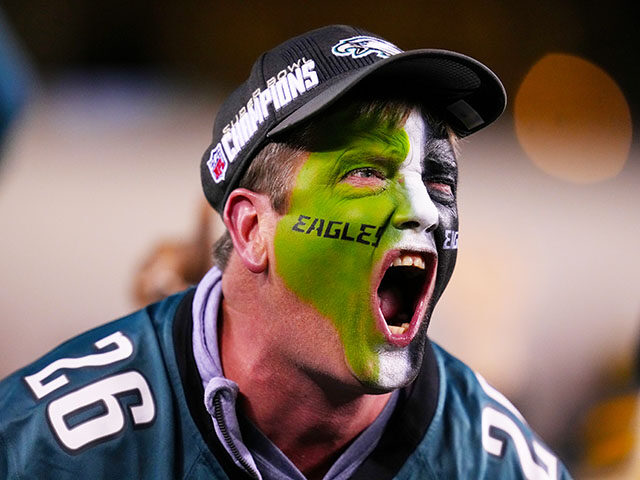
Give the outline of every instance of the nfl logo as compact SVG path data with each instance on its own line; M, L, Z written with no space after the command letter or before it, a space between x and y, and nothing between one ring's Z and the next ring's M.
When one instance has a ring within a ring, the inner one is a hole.
M218 143L215 148L211 151L210 158L207 162L208 167L215 183L219 183L225 179L225 175L228 167L228 162L225 155L220 143Z

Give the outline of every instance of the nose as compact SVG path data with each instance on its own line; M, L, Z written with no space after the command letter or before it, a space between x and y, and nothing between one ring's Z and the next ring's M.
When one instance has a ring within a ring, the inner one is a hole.
M392 224L397 228L403 230L412 229L420 232L423 231L431 232L437 228L439 221L439 213L437 207L431 199L426 188L421 178L405 178L405 185L406 191L400 204L395 211L392 220Z

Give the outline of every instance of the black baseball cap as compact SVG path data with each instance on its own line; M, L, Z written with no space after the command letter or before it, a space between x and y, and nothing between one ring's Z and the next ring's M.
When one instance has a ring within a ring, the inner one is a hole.
M381 37L361 29L345 25L332 25L308 32L291 39L264 53L254 63L248 79L225 100L216 117L213 130L213 141L204 153L201 163L201 178L205 195L210 204L221 214L229 194L235 189L254 156L267 143L327 108L348 92L353 91L365 83L383 92L393 91L401 96L406 92L442 118L461 138L482 129L500 116L506 105L506 93L498 77L487 67L473 58L451 51L432 49L404 51Z

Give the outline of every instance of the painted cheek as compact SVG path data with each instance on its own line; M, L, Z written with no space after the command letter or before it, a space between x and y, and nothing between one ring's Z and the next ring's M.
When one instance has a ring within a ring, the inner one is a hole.
M339 195L330 187L335 180L334 171L339 152L311 153L299 173L290 201L291 208L278 223L275 237L276 271L288 287L304 302L312 306L321 314L332 322L342 342L347 363L358 378L377 379L379 368L378 346L385 341L377 328L373 310L372 296L376 294L373 273L382 256L399 238L397 232L389 227L389 221L401 198L407 194L395 182L381 194L352 198ZM406 134L401 131L399 141L408 149ZM326 178L326 183L318 181ZM311 228L315 219L315 228ZM330 224L332 229L327 233Z
M321 314L332 322L340 337L348 364L357 377L376 378L379 361L373 347L382 343L384 339L376 327L372 304L373 270L389 243L386 233L383 211L389 211L392 203L387 199L378 199L374 205L365 201L343 202L318 194L313 201L307 201L302 208L293 209L282 218L277 227L275 244L276 270L287 286L304 302L311 305ZM316 227L321 218L324 224L321 233ZM362 243L357 240L364 227L366 234L361 239ZM335 222L327 235L327 229L330 221ZM315 219L316 230L308 231ZM302 214L305 218L302 225L298 225ZM377 239L378 228L382 234L382 238ZM372 228L362 226L369 224ZM292 229L298 224L297 230Z

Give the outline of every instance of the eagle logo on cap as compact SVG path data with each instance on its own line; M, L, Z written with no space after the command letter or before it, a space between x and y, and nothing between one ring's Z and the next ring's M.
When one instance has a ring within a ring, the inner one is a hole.
M374 53L378 57L384 59L402 52L398 47L387 41L379 38L368 36L356 36L340 40L332 49L332 53L337 56L350 56L355 59L361 58Z

